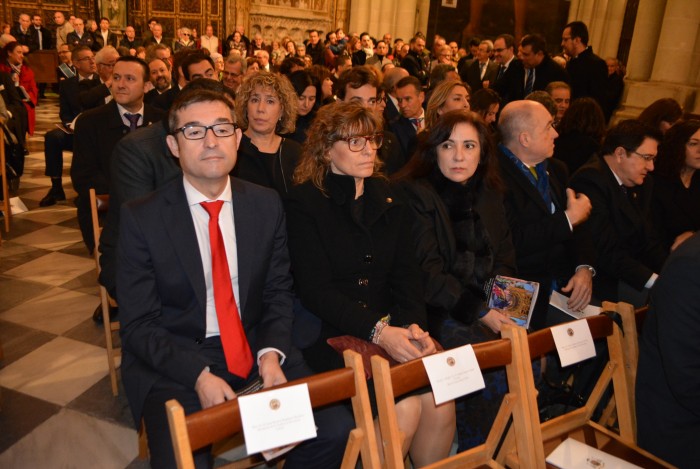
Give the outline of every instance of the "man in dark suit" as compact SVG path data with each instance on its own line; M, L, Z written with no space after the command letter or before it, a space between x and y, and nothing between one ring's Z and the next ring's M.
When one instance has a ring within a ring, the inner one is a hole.
M592 49L588 44L589 37L587 25L580 21L575 21L566 25L562 34L562 48L571 58L567 64L566 69L571 79L572 100L582 97L590 97L595 99L605 110L607 93L607 64L603 59L593 53Z
M79 45L84 45L90 47L94 51L100 50L91 31L85 31L85 27L83 19L79 18L75 18L73 25L75 29L72 32L68 33L66 42L73 48L77 47Z
M532 101L515 101L504 107L499 119L499 129L502 135L502 142L499 146L499 168L507 189L504 204L516 251L516 259L519 278L539 282L540 289L531 321L531 328L538 329L570 318L548 306L551 290L556 289L570 296L569 305L572 309L581 310L590 303L592 292L592 279L594 272L593 251L587 233L578 226L587 219L591 209L591 203L585 195L577 195L567 187L568 179L565 164L552 158L556 133L552 126L552 116L542 104Z
M79 222L84 241L90 252L95 248L94 243L89 203L89 189L94 188L98 194L109 194L110 162L113 149L117 142L125 135L137 128L161 120L165 114L159 110L143 104L144 86L149 74L148 67L142 60L134 57L122 57L114 64L111 87L113 100L104 105L81 114L76 121L75 129L73 159L71 169L71 178L75 189L79 196L77 204Z
M146 104L153 104L156 98L171 88L172 81L171 66L169 61L155 57L148 62L150 73L150 81L154 87L145 95L144 100Z
M424 110L422 106L425 97L421 87L420 81L414 76L410 76L402 79L395 85L395 92L400 113L400 116L387 123L389 130L395 134L399 142L402 151L404 163L408 161L416 149L417 139L417 133L424 129Z
M15 83L9 73L0 72L0 101L4 104L0 113L0 123L3 125L0 128L0 137L6 136L12 144L7 146L6 161L12 170L18 170L23 167L25 155L24 154L25 136L27 131L27 110L15 86ZM14 179L12 172L8 172L8 177L14 181L8 181L11 189L15 190L19 181ZM0 139L0 144L4 145L5 141Z
M62 127L47 131L45 138L45 158L46 166L45 175L51 178L51 187L45 197L38 203L42 207L54 205L58 201L66 200L62 185L63 159L63 151L69 151L73 149L73 140L72 125L77 116L83 111L79 98L81 91L79 85L82 81L84 85L83 92L88 92L91 86L96 86L99 82L92 79L96 71L94 55L91 49L86 46L78 46L73 52L77 73L74 77L61 81L59 87L59 115Z
M384 79L382 85L385 91L387 100L383 115L385 123L392 121L400 117L398 106L398 101L396 100L395 85L402 79L409 76L408 72L404 69L400 67L395 67L388 70L384 76Z
M472 94L485 87L492 87L495 83L499 70L499 65L489 58L494 46L490 40L485 40L480 43L476 60L472 61L469 66L460 71L460 78L470 86Z
M122 373L126 394L136 423L144 418L153 468L173 467L175 463L164 403L175 397L188 414L235 398L237 390L260 377L267 388L308 374L308 370L291 340L293 294L283 206L275 191L229 177L236 160L240 131L235 127L231 103L219 93L184 90L173 105L167 144L183 168L183 178L178 178L147 197L122 206L118 255L117 288L121 314L123 354ZM297 447L286 456L285 468L338 467L347 437L349 417L344 409L332 408L314 414L319 436ZM212 467L209 449L195 453L196 467Z
M149 46L162 44L166 45L170 47L173 41L163 36L163 29L161 24L155 24L151 30L153 35L143 39L143 47L148 48Z
M420 36L414 36L410 41L410 48L408 53L401 61L401 67L407 70L410 75L419 79L421 85L426 85L428 78L428 73L427 66L423 58L423 52L425 48L425 39Z
M494 60L499 66L499 68L495 82L491 87L498 93L501 99L501 106L503 107L513 100L509 94L507 87L503 85L508 83L510 74L517 74L516 69L520 68L522 72L522 63L515 57L514 44L514 37L509 34L503 34L494 39Z
M31 53L38 49L39 45L38 44L37 32L31 25L31 20L29 14L21 13L18 18L18 23L11 29L10 33L24 48L24 53Z
M168 111L179 93L184 86L191 81L198 78L206 78L213 79L215 76L214 64L211 58L198 50L186 50L176 53L173 69L177 71L177 84L175 84L169 89L158 96L153 101L153 106L164 111Z
M51 33L48 29L44 27L42 23L43 21L42 16L38 14L34 14L32 18L32 27L36 32L37 46L37 50L51 50L55 48L53 37Z
M108 18L102 16L99 23L99 28L94 34L95 41L98 49L100 49L107 45L109 45L116 48L118 44L118 39L117 35L110 30L110 22Z
M119 56L117 50L111 46L106 46L99 50L95 55L97 76L93 76L91 81L84 80L80 81L79 85L80 93L78 97L83 110L89 110L103 105L111 100L112 96L110 91L112 79L113 68Z
M546 42L543 36L535 33L524 37L520 43L518 55L520 64L514 62L509 68L509 72L504 75L503 82L497 85L496 90L501 96L505 96L509 101L522 100L533 91L543 91L550 82L556 81L571 82L567 72L549 57L546 48Z
M595 156L576 172L571 182L573 187L589 197L593 205L591 216L587 223L591 233L595 233L594 242L597 253L597 267L599 274L596 278L596 289L602 299L613 301L625 301L640 307L646 303L649 290L653 285L668 253L651 225L652 178L646 176L653 170L659 142L662 138L658 131L636 120L625 120L608 131L600 152L601 156Z
M119 46L127 47L132 55L136 55L136 49L141 46L141 40L137 39L136 36L135 30L133 26L127 26L125 29L124 35L121 40Z
M697 371L700 367L700 279L700 234L696 234L677 248L669 257L652 290L650 308L645 321L639 346L639 360L636 387L636 397L638 440L639 446L681 469L700 468L700 447L696 438L700 433L700 375Z

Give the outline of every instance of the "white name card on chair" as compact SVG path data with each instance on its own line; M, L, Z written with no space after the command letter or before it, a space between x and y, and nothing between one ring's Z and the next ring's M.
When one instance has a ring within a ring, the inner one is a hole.
M561 366L565 367L595 356L596 354L590 328L586 319L575 321L551 327L552 336L561 362Z
M448 350L444 352L425 357L422 360L431 384L436 406L449 401L484 388L485 384L481 371L472 346L468 345Z
M245 439L246 449L249 455L313 438L317 436L308 389L308 384L302 384L238 397L242 424Z
M598 449L587 445L572 438L566 438L546 459L547 463L557 468L564 469L594 468L615 469L642 469L641 467L606 453Z

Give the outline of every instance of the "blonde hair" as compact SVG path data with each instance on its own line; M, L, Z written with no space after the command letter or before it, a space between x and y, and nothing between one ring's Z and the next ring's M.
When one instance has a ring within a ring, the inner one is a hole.
M294 174L294 183L299 184L309 181L325 194L324 180L330 169L330 162L329 150L338 141L351 136L364 136L373 135L382 131L382 121L373 111L355 102L336 102L320 108L308 132L308 138L303 148L302 155ZM374 176L379 176L382 164L380 158L376 157L374 165Z
M445 103L455 87L460 86L465 88L469 94L467 85L461 81L453 80L445 80L437 85L432 92L426 108L425 117L425 129L431 129L437 122L440 116L438 111Z
M282 111L282 115L276 129L276 134L285 134L294 132L297 117L298 99L296 92L287 78L262 70L249 75L244 79L236 94L236 110L237 124L245 130L249 126L247 105L251 95L257 87L274 90L280 100Z

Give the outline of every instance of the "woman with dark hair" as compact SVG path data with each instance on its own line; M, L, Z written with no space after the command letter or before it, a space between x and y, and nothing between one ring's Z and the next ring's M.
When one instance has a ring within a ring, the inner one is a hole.
M604 114L598 102L592 98L585 97L575 100L569 107L556 129L559 135L555 142L554 157L564 162L567 166L570 174L572 174L600 150L605 132L606 127Z
M290 74L289 79L298 97L298 107L296 124L294 132L287 135L290 138L302 144L307 140L306 132L316 114L317 109L320 107L322 99L322 93L319 80L307 70L300 70Z
M488 127L478 115L469 111L457 110L444 113L420 144L417 152L409 162L394 178L404 183L415 218L412 234L416 254L422 267L429 331L446 349L493 339L499 333L503 324L513 321L499 310L487 308L485 286L496 275L514 276L515 272L515 252L501 196L502 184L496 166L495 146ZM482 443L496 415L506 384L504 371L484 373L487 384L485 391L457 401L457 421L459 452Z
M34 134L35 124L35 108L38 102L38 89L32 69L24 62L24 56L23 47L18 41L13 41L6 44L0 51L0 71L9 74L18 90L18 92L24 103L27 113L27 130L30 136Z
M654 181L654 189L652 201L655 225L660 232L667 247L672 250L693 235L700 227L700 124L700 120L689 120L675 124L669 129L660 145L653 175Z
M471 95L470 106L471 111L475 112L480 115L489 126L492 127L496 120L500 105L500 98L497 92L491 89L486 88L482 88Z
M642 122L660 130L664 134L682 117L683 113L681 106L677 101L671 98L663 98L654 102L644 109L637 119Z
M309 73L315 77L320 84L320 93L317 100L319 101L319 106L328 104L334 101L333 92L333 84L331 72L326 67L319 65L313 65L308 68Z
M304 307L323 321L318 337L303 353L307 362L317 373L344 366L341 358L325 341L335 336L348 335L373 342L401 363L434 353L435 346L426 330L426 317L419 266L416 261L410 234L412 215L410 209L380 174L380 161L376 154L383 141L381 118L372 110L354 102L340 102L321 107L310 129L302 158L295 172L295 186L287 201L287 224L290 254L297 292ZM450 450L455 424L454 404L450 402L436 406L431 392L422 391L404 398L396 404L399 426L404 435L404 454L410 453L414 466L421 467L446 457Z
M236 92L236 112L237 124L244 130L238 150L238 158L233 174L242 179L267 187L275 188L283 199L291 188L293 172L301 152L301 147L296 141L282 136L294 132L298 105L298 98L289 81L284 77L265 71L261 71L247 77Z

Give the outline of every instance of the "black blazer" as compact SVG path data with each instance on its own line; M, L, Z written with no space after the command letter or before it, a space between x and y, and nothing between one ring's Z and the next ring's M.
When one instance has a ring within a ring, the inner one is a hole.
M118 110L116 102L111 101L100 107L82 113L77 119L74 136L73 159L70 174L75 189L79 194L86 195L90 188L94 188L98 194L109 194L110 164L113 150L119 140L129 133L129 129L123 122ZM144 125L149 125L164 118L165 114L161 111L145 105L143 119Z
M688 231L700 231L700 174L696 171L692 177L690 187L686 189L679 177L669 178L656 174L652 175L654 183L652 200L653 220L653 226L657 228L666 247L670 249L678 235Z
M571 79L571 99L574 100L581 97L590 97L594 99L605 109L607 101L607 89L608 81L607 64L602 58L594 54L591 47L589 47L567 63L566 69Z
M671 254L651 292L651 304L644 325L639 344L639 360L636 387L637 431L639 446L682 469L700 468L700 447L697 443L697 437L700 433L700 402L697 391L700 387L700 340L700 276L700 235L696 233Z
M166 143L167 130L167 120L164 119L148 127L143 127L127 135L116 143L110 163L110 209L100 239L100 270L99 282L107 289L111 296L116 297L116 249L118 237L120 208L122 204L142 197L175 179L181 177L182 173L177 159L173 157Z
M108 32L106 44L99 28L93 35L98 49L100 49L107 45L112 46L116 48L118 44L118 38L116 34L111 31Z
M52 32L46 28L42 26L40 29L42 38L41 42L42 50L51 50L55 49L55 44ZM34 29L37 47L37 51L39 48L39 36L38 31L32 24L29 28Z
M90 88L99 84L99 80L79 80L77 73L75 76L61 81L59 84L59 116L62 123L72 122L84 109L80 99L81 92L90 90Z
M100 48L95 40L95 38L91 32L85 31L82 37L78 36L77 32L73 31L67 34L66 42L70 45L71 49L79 45L84 45L90 47L93 51L97 51Z
M152 104L154 107L166 112L169 111L172 104L180 91L180 89L177 83L173 83L170 89L161 94L153 99Z
M88 80L81 80L78 86L80 91L78 97L79 102L83 109L86 110L99 107L105 104L105 98L111 94L109 88L102 82L97 74L94 74L92 79Z
M489 81L489 87L493 87L497 78L498 72L500 66L493 61L489 60L486 67L486 69L483 80L480 75L480 69L478 60L474 60L468 67L464 67L463 73L460 73L460 78L470 86L472 94L483 88L483 81Z
M33 25L30 25L26 33L22 32L19 24L16 24L11 30L10 34L16 39L19 44L24 45L28 47L30 53L38 49L38 41L37 32Z
M521 61L515 59L509 67L502 78L497 83L495 89L503 99L503 104L517 100L521 100L525 98L525 69ZM535 79L533 87L533 91L537 91L544 90L548 84L554 81L561 81L569 83L570 79L568 73L548 56L545 56L542 62L535 69Z
M592 203L592 211L588 221L584 223L591 232L597 255L597 274L594 278L594 285L601 300L617 301L617 282L623 281L640 291L654 272L658 273L668 253L650 224L653 181L651 177L647 177L642 185L628 190L628 196L623 192L614 175L603 157L595 156L572 177L571 184L572 188L587 195Z
M590 265L596 268L593 249L588 233L580 226L572 231L565 213L566 205L566 189L568 185L568 175L564 163L551 158L546 161L555 213L551 213L537 189L522 172L503 152L499 151L499 168L507 189L504 200L506 214L516 252L518 276L523 279L540 282L540 289L530 326L535 329L543 327L545 323L550 291L553 281L565 285L573 274L578 265Z
M399 115L399 116L387 124L388 129L394 134L399 143L404 161L408 161L415 151L417 144L417 134L415 128L408 118Z
M353 177L328 174L324 181L327 195L308 182L293 188L286 202L290 253L297 292L304 307L323 320L321 333L315 345L305 351L307 362L317 372L342 365L342 360L325 342L327 338L347 334L367 340L375 324L388 313L392 316L391 324L399 326L416 323L425 329L426 319L421 278L410 233L412 218L411 210L382 178L365 178L362 200L364 214L360 222L353 218L355 185Z
M145 198L122 205L118 257L117 286L123 351L122 374L126 394L137 426L140 421L144 401L154 383L162 376L193 389L197 378L208 363L202 352L206 323L206 290L204 272L196 235L182 180L178 178ZM292 300L290 266L286 244L285 215L278 195L272 190L231 178L239 276L239 297L241 320L254 357L265 347L275 348L288 356L291 350Z

